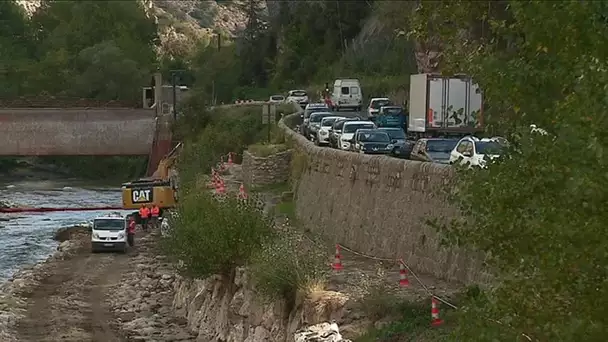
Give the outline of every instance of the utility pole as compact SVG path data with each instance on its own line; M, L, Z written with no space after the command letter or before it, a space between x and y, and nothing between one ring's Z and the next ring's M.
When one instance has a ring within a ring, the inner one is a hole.
M173 113L174 121L178 120L177 119L177 91L176 86L177 88L177 82L178 74L183 72L186 70L182 70L181 69L177 70L170 70L172 86L173 108Z

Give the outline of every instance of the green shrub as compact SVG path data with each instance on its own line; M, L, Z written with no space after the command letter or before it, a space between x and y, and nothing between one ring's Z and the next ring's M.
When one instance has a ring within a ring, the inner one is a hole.
M165 242L168 253L176 259L183 262L183 273L193 277L205 277L215 274L230 275L235 267L246 265L250 260L253 253L261 249L264 244L271 240L275 232L271 218L265 215L260 208L256 206L255 198L245 201L229 196L223 198L219 200L209 192L191 192L181 198L178 208L178 215L173 224L174 229Z
M251 266L252 277L260 294L269 299L284 298L292 302L298 294L305 294L323 285L328 278L327 255L324 250L319 250L301 233L292 229L285 229L276 240L266 243L254 256Z

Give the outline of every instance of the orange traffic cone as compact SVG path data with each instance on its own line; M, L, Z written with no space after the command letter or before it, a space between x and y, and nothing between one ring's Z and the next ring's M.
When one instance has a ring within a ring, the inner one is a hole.
M432 297L432 307L431 311L432 315L432 320L431 325L434 326L438 326L442 324L443 324L443 319L442 321L439 317L439 313L438 304L439 306L438 300L434 297Z
M341 252L340 254L341 249L339 244L336 244L335 257L333 265L332 263L332 268L337 271L343 269L343 266L341 260Z
M403 287L405 287L409 286L408 273L407 269L405 266L404 262L401 260L399 261L400 269L400 276L399 285Z
M243 184L242 182L239 188L239 197L243 199L247 199L248 197L247 192L246 194L245 189Z
M219 179L219 181L216 189L216 193L219 194L224 194L226 190L225 187L225 185L223 179Z

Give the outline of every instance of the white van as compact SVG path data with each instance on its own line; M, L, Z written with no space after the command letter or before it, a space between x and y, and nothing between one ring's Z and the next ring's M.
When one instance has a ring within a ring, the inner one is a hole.
M359 80L357 79L337 79L334 83L333 91L331 97L332 103L335 111L340 111L340 109L345 108L353 109L357 111L361 111L363 97Z
M107 215L98 217L94 219L92 225L91 238L92 252L108 250L126 252L128 247L127 236L127 229L128 223L126 217L125 217L119 213L113 213Z

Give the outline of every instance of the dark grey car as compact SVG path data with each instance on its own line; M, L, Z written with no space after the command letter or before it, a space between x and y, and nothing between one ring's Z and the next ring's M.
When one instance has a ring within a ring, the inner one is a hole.
M400 157L403 151L406 144L408 143L406 135L403 129L396 127L381 127L377 129L387 133L391 139L391 143L394 145L394 149L390 152L391 156ZM405 158L407 156L402 156Z
M429 138L425 139L419 139L415 144L410 155L410 159L414 160L446 164L449 164L450 154L458 142L458 139L437 138Z

